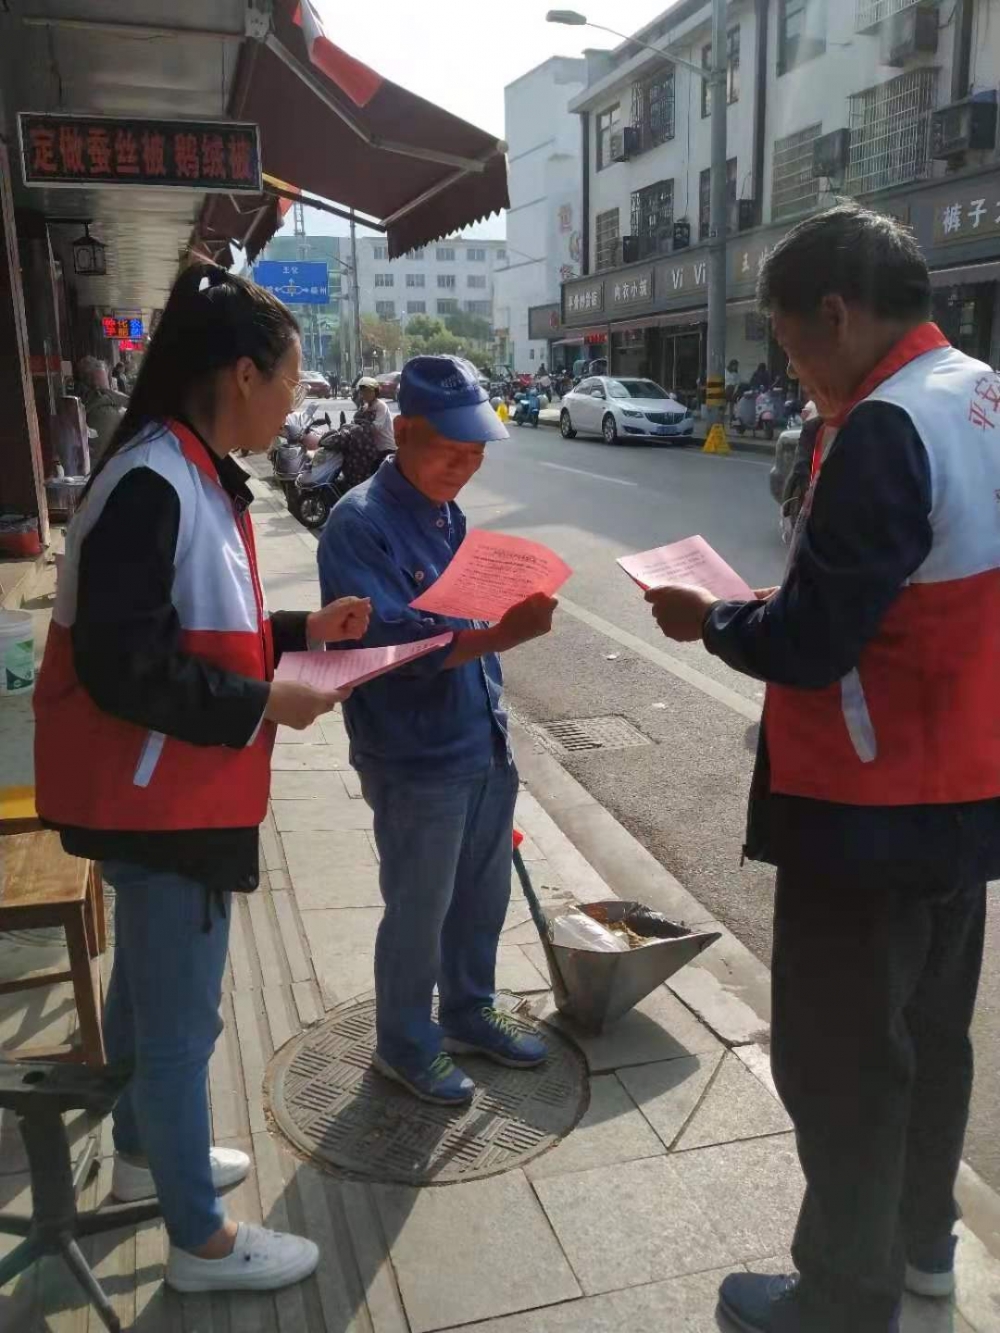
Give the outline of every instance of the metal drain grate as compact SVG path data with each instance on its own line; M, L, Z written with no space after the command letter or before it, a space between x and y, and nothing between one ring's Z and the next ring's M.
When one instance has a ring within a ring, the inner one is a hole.
M651 740L624 718L616 715L609 715L591 718L570 719L535 725L533 731L545 746L557 753L575 753L599 749L623 749L649 745Z
M278 1052L268 1077L271 1113L278 1129L303 1153L322 1164L374 1180L413 1183L446 1183L491 1175L516 1167L547 1150L572 1130L584 1112L589 1098L585 1061L575 1045L552 1028L544 1028L550 1055L545 1064L536 1070L509 1070L477 1057L461 1057L461 1066L478 1085L470 1107L451 1110L424 1104L374 1072L370 1066L375 1044L375 999L367 999L342 1008Z

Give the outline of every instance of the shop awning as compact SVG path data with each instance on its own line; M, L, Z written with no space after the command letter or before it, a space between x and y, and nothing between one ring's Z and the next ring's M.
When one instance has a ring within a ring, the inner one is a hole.
M259 123L265 173L298 191L358 212L359 221L384 225L390 258L471 225L508 206L505 143L391 82L343 51L327 37L310 0L276 0L271 25L248 39L241 49L230 109L232 116ZM246 220L234 216L227 198L209 199L202 218L204 236L222 236ZM258 223L241 237L259 249L268 224Z
M1000 280L1000 261L969 264L931 271L931 284L933 288L954 286L975 285L981 283L989 283Z

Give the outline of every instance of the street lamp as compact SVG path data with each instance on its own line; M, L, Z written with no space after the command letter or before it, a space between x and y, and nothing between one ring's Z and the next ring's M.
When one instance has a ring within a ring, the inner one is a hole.
M726 264L726 240L728 221L727 178L727 137L726 0L713 0L713 35L711 68L704 68L640 38L632 37L600 24L591 23L585 15L573 10L549 10L546 16L548 22L569 26L587 26L610 34L624 41L647 49L698 76L712 89L711 138L712 150L710 181L708 331L706 398L710 426L705 452L728 452L729 448L722 423L725 400Z

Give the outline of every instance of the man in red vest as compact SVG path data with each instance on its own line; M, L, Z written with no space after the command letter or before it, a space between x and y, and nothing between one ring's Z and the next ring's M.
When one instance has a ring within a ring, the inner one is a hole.
M746 855L777 866L774 932L772 1066L777 1087L793 1121L807 1187L793 1247L797 1277L733 1274L721 1286L721 1308L741 1329L765 1333L886 1333L897 1329L902 1291L944 1298L954 1290L954 1186L962 1152L973 1074L969 1034L983 952L986 882L1000 872L1000 375L951 347L930 319L931 291L927 266L911 234L887 217L846 204L803 222L777 247L761 274L760 301L798 377L811 385L824 422L783 585L751 603L722 602L701 588L671 587L647 594L662 631L678 641L698 640L733 668L768 683L757 768L751 793Z

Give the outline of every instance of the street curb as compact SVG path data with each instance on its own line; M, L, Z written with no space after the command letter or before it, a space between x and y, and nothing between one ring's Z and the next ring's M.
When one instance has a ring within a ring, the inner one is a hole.
M720 931L721 939L665 984L776 1097L767 1048L770 1029L770 970L676 880L551 754L540 747L525 724L511 716L510 729L520 777L548 815L617 897L639 901L671 918L695 926ZM963 1160L955 1189L965 1226L978 1238L994 1259L1000 1260L1000 1196Z

